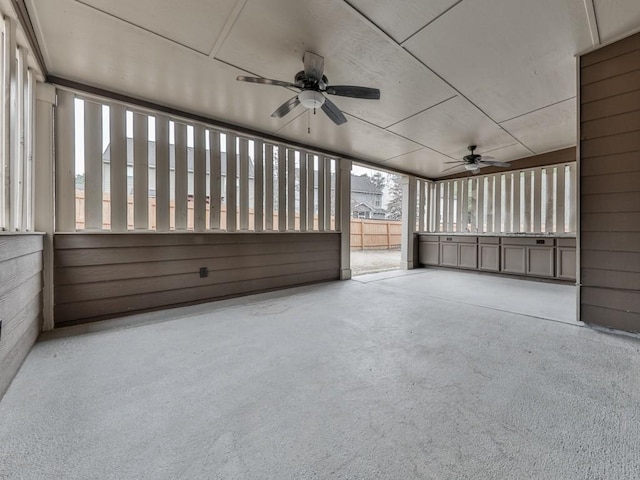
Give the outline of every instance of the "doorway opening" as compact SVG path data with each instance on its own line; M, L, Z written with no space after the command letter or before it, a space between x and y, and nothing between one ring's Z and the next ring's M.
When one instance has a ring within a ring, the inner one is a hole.
M350 240L351 254L351 267L353 276L401 269L401 261L402 201L402 188L399 175L393 174L362 166L354 165L351 175L351 236Z

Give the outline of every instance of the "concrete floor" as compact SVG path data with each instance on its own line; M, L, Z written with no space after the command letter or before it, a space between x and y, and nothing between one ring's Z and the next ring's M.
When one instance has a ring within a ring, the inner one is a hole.
M409 272L394 272L145 315L53 332L35 346L0 405L0 478L5 479L453 479L640 479L640 341L561 322L571 321L575 295L573 287L438 270L417 270Z

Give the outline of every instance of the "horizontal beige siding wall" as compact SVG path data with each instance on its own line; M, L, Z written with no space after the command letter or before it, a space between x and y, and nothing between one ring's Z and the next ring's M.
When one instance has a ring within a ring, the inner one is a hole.
M125 315L135 312L200 302L324 281L339 279L340 234L336 233L290 233L243 233L214 233L204 234L186 233L62 234L55 235L55 326ZM208 276L201 279L199 272L204 266L208 271Z
M42 258L43 240L41 235L0 235L0 318L2 325L0 340L0 399L5 392L38 336L41 325L42 283Z
M635 35L581 57L580 106L581 138L580 150L581 232L581 321L629 331L640 331L640 35Z

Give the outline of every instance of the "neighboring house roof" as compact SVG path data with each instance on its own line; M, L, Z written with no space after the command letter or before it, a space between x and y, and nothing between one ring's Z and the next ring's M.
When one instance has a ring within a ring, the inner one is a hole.
M387 214L386 210L379 208L372 207L366 203L364 202L360 202L362 203L359 203L353 207L353 211L358 212L370 212L383 215Z
M377 194L381 195L383 194L382 190L377 187L368 177L364 175L359 176L351 174L351 190L355 192L359 192Z
M149 166L155 167L156 161L156 141L148 141L148 160ZM127 152L128 166L133 166L132 161L134 157L134 143L133 138L127 138ZM187 147L187 165L188 171L194 171L194 151L193 147ZM170 168L175 168L175 144L169 144L169 160ZM226 152L221 152L221 174L226 176ZM110 164L110 156L111 152L109 143L103 153L103 161ZM254 163L251 157L249 157L249 177L254 179ZM237 167L239 170L239 155L237 155ZM208 149L205 153L208 157L210 153Z

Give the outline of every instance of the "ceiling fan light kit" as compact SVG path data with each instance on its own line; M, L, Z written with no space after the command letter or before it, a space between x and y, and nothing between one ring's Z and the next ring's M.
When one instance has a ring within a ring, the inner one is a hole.
M320 92L312 90L305 90L298 94L298 99L302 105L304 107L308 109L314 109L322 107L325 102L325 98Z
M307 109L315 109L319 108L337 125L341 125L347 122L346 118L337 106L322 93L327 94L362 99L380 100L380 89L366 87L343 85L329 86L327 78L324 74L324 57L310 52L305 52L303 59L304 70L296 74L294 83L258 77L237 76L237 80L252 83L280 86L287 88L301 89L300 93L288 100L274 111L271 116L275 118L282 118L300 104Z

